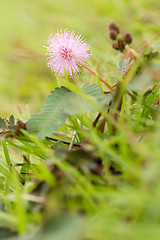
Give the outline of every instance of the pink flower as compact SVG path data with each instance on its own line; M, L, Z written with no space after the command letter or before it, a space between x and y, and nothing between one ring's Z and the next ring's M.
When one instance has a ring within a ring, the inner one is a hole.
M62 31L57 31L56 35L55 36L51 35L50 34L49 39L46 43L45 50L46 48L46 54L44 54L48 56L48 66L56 73L60 75L64 75L64 69L65 67L67 73L71 76L78 73L80 70L77 65L83 65L88 57L92 54L89 53L89 48L88 46L81 35L77 35L72 31L70 32L66 30Z

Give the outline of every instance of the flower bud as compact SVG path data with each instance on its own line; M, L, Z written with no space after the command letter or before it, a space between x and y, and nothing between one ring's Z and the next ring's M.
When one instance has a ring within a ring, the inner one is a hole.
M112 46L115 50L119 50L119 47L117 43L113 43L115 44L112 44Z
M118 33L120 32L118 25L112 22L111 23L110 22L108 26L109 30L113 30Z
M126 33L124 36L124 42L127 44L131 44L132 42L132 37L130 33Z
M120 51L123 52L124 48L125 48L124 41L122 39L118 39L118 46Z
M116 40L117 38L117 32L113 30L112 29L109 33L109 35L112 40Z

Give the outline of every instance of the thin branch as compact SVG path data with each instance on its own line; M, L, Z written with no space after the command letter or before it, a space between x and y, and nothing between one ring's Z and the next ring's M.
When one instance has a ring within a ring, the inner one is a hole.
M45 199L39 196L37 196L29 194L23 194L22 193L21 198L28 201L35 202L41 204L43 204ZM14 201L15 197L15 194L9 194L5 197L8 199L13 199Z
M74 142L76 137L77 131L75 131L73 135L72 139L69 146L68 150L71 151L74 144Z
M120 114L124 113L126 110L131 108L136 105L136 104L137 103L133 104L126 108L122 111L121 112Z
M95 76L96 76L98 75L89 68L83 64L79 62L76 62L83 67ZM101 82L102 82L111 90L113 90L113 88L99 76L98 76Z
M138 53L150 44L159 37L160 37L160 33L157 34L157 35L148 42L146 43L137 50Z
M160 37L160 33L159 32L156 36L146 43L144 44L138 49L135 51L138 53L150 44L155 40ZM135 56L133 56L133 55L130 51L127 58L130 57L131 58L135 58Z
M96 126L101 116L101 113L99 113L94 121L92 125L93 127L97 127Z
M69 142L59 139L48 137L46 137L46 139L56 142L60 141L65 144L68 145L70 145L70 142ZM76 143L74 143L73 146L78 147L80 147L80 144Z

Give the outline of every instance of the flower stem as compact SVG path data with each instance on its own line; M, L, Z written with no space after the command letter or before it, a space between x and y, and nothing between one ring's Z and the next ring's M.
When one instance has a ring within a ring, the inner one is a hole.
M98 75L86 66L83 64L79 62L77 62L77 63L86 69L95 76L96 76ZM111 90L113 90L113 88L99 76L98 76L101 82L102 82Z

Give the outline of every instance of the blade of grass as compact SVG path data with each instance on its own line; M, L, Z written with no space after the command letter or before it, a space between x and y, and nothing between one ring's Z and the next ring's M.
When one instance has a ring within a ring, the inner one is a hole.
M145 105L141 114L141 118L144 119L148 120L147 119L149 114L149 107L152 105L157 93L159 90L160 86L157 86L150 94L148 97L147 101L146 101Z
M22 184L21 186L19 175L15 168L13 166L12 171L12 181L14 185L13 185L15 196L15 200L16 204L15 208L16 214L18 218L17 221L18 221L17 226L19 234L24 234L25 231L26 233L27 225L27 208L26 200L25 200L21 197L23 193L24 188Z
M2 141L2 144L5 157L8 167L11 163L11 162L8 150L7 145L5 141Z

